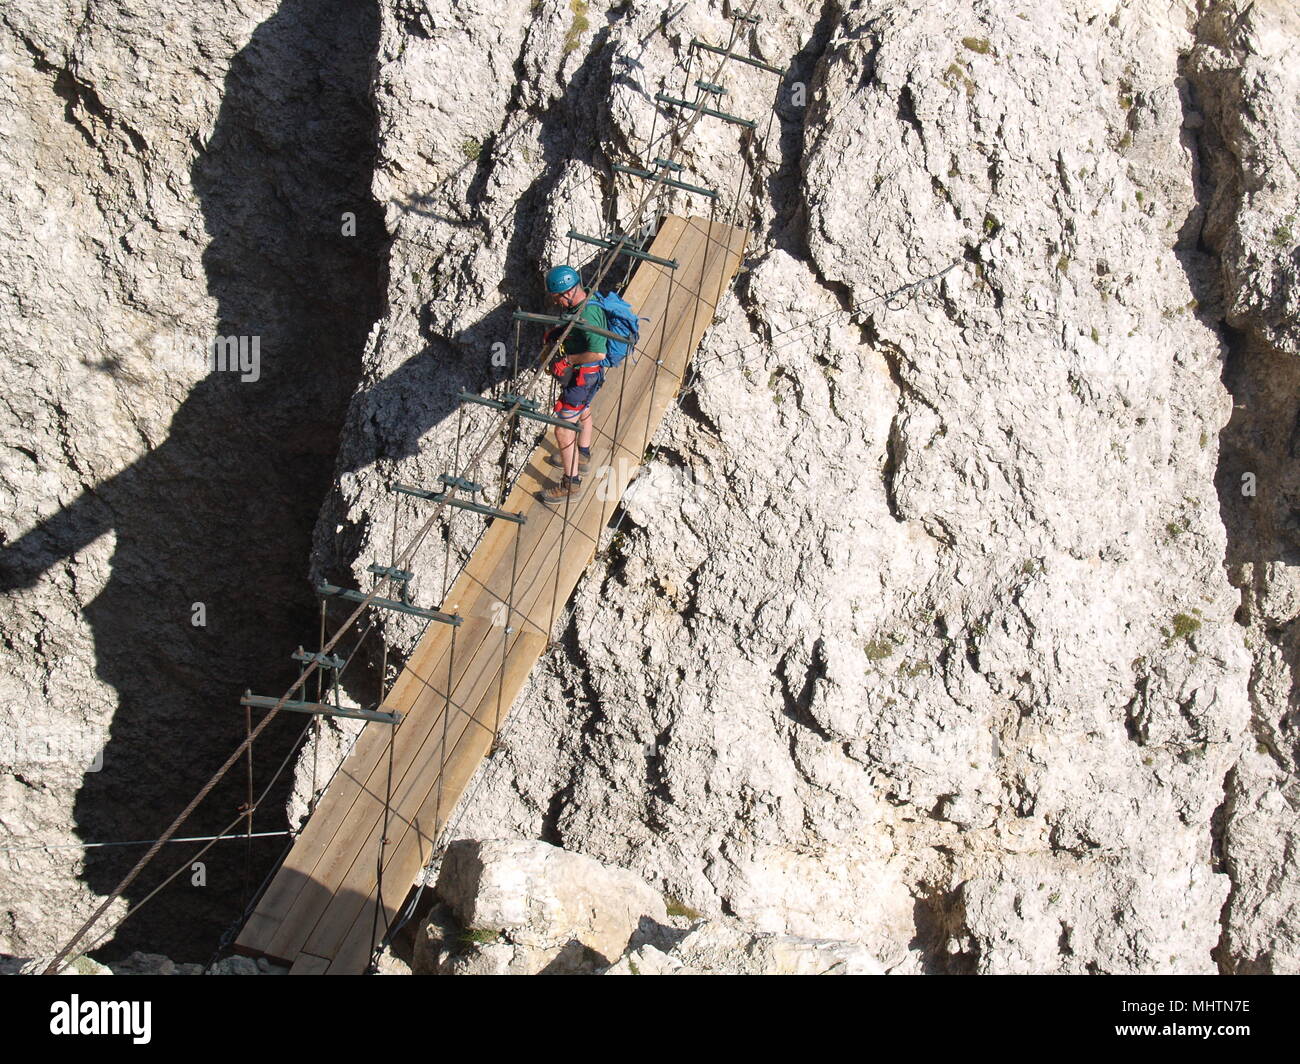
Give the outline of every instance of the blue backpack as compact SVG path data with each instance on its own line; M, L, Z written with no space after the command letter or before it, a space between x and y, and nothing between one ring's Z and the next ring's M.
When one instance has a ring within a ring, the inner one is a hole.
M607 338L607 357L598 364L604 368L616 368L635 347L639 339L639 320L633 307L613 291L602 293L593 293L590 300L602 308L606 315L608 331L627 337L626 342Z

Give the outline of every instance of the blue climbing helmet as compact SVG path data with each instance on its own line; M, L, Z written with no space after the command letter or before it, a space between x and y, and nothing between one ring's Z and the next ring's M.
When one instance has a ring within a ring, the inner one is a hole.
M580 283L579 273L570 266L566 265L560 265L549 270L545 276L545 283L548 294L558 294L567 291Z

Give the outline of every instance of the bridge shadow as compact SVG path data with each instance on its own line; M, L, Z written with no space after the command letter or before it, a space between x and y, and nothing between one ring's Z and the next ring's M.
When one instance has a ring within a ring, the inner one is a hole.
M422 349L368 387L357 392L348 411L336 468L337 476L358 472L378 462L398 462L418 456L430 430L457 418L459 392L497 396L525 383L540 362L542 326L524 324L516 374L514 309L527 307L551 314L540 279L551 263L544 261L545 239L553 221L554 196L569 163L579 162L603 172L609 164L598 141L584 131L607 125L605 109L614 75L606 26L597 31L587 54L561 93L543 111L528 113L482 145L476 157L460 165L434 187L391 202L401 213L475 231L484 242L507 234L499 301L480 317L452 335L444 335L435 311L442 294L434 290L418 310ZM365 529L349 524L342 498L337 492L322 512L316 546L322 573L334 583L349 585L352 562L361 546ZM526 129L537 121L541 154L536 174L507 212L490 212L491 169L504 154L522 150ZM587 282L593 275L602 250L577 242L570 258ZM603 198L607 191L595 181L580 183L580 194ZM491 356L495 344L505 344L507 365L494 365ZM359 696L371 690L363 680L348 688ZM547 381L534 394L546 404Z
M420 316L425 348L371 387L356 392L368 330L385 312L389 247L381 210L369 194L375 159L375 118L368 93L380 28L377 3L351 0L284 0L232 59L212 136L195 158L190 174L209 240L202 258L209 296L217 301L216 335L259 338L257 374L210 369L178 407L164 441L0 549L0 591L16 608L48 573L74 570L77 554L106 533L115 536L110 577L82 614L93 635L96 677L114 689L117 702L99 771L85 772L73 808L76 837L88 842L155 839L244 736L241 691L281 692L298 673L289 651L315 642L319 614L307 577L314 527L337 474L416 455L425 433L455 414L457 391L485 392L508 385L512 371L493 368L486 355L493 341L513 336L512 308L541 302L541 242L551 194L566 162L576 158L600 165L599 146L579 139L608 96L610 73L602 30L563 96L542 113L543 167L510 213L505 276L526 279L483 318L448 340L438 335L427 303ZM219 843L204 856L202 875L184 874L123 925L96 955L115 960L137 949L203 962L283 851L284 838ZM202 803L179 834L205 835L226 827L248 795L242 763ZM296 742L305 718L285 713L257 743L252 776L260 790ZM143 851L136 847L88 850L80 877L96 895L112 891ZM197 846L170 845L123 897L138 903ZM254 830L283 831L287 780L264 803ZM401 205L404 211L437 216L432 190ZM489 156L485 150L470 188L475 199L484 194ZM212 336L194 336L191 356L201 361ZM98 367L110 377L120 369L109 352ZM355 237L342 232L346 211L356 214ZM206 624L192 624L196 603L203 603Z
M94 641L95 675L117 693L101 770L85 774L73 808L76 837L93 842L156 838L244 735L238 697L245 686L280 691L297 673L288 653L315 631L316 607L305 577L313 525L330 483L340 425L360 371L360 355L370 324L384 312L383 220L369 193L375 148L369 82L380 29L377 3L342 0L284 0L232 59L212 137L194 160L190 176L210 240L202 258L209 295L217 301L217 334L260 337L260 376L211 370L176 409L166 440L5 546L0 561L0 587L14 605L51 570L74 567L76 554L106 532L115 536L109 581L83 612ZM249 876L245 843L223 842L204 856L205 886L187 872L122 927L100 953L109 959L139 948L188 960L207 960L221 933L239 913ZM247 795L242 764L203 803L180 834L203 835L228 824ZM143 851L130 847L88 851L81 878L97 895L110 892ZM276 722L257 747L253 777L265 784L303 725L300 718ZM125 898L136 903L195 846L170 845ZM272 795L254 827L261 832L285 829L283 795ZM284 843L277 839L253 844L252 869L265 871ZM342 235L342 212L356 213L356 237ZM207 626L192 625L194 603L204 604ZM195 336L193 358L200 360L211 336ZM111 356L99 368L110 376L118 371Z

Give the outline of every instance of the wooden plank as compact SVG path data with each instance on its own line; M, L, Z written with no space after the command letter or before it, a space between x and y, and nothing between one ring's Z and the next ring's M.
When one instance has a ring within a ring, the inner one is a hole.
M410 730L410 715L394 737L404 747L403 790L388 831L402 838L385 851L385 882L402 884L392 907L399 905L450 811L490 747L499 696L503 705L512 704L545 640L535 631L518 632L507 656L507 673L499 676L491 666L493 656L500 670L501 644L483 622L487 606L506 601L510 536L518 527L499 521L487 533L446 601L454 607L458 596L469 600L476 619L474 652L467 666L459 666L451 676L453 697L465 703L446 721L447 751L443 750L441 705L446 699L446 680L440 692L437 674L450 646L450 634L441 626L419 646L387 702L389 706L417 705L428 726L402 744L401 732ZM282 957L328 895L324 917L314 920L308 954L320 956L342 949L348 956L335 954L331 970L346 969L362 944L367 957L375 902L370 898L382 824L383 791L375 792L376 772L382 768L387 783L387 736L358 747L331 786L312 820L329 811L309 843L307 831L295 847L296 860L283 868L238 942L243 949ZM521 496L543 483L545 446L537 448L505 508L523 509L544 519L525 560L527 591L521 605L536 625L549 620L550 604L544 592L544 566L530 564L536 557L544 558L548 542L573 533L586 540L584 549L565 549L559 601L565 601L595 549L606 505L593 505L594 491L584 492L570 516L542 512ZM643 355L624 377L624 403L634 406L628 427L602 428L607 459L620 451L640 459L644 446L630 447L629 440L651 434L674 397L682 375L675 365L653 369ZM682 368L712 319L717 294L710 289L699 309L692 294L688 313L677 313L672 278L659 299L649 301L659 312L657 347L679 349ZM720 294L739 261L741 235L716 227L706 234L694 219L677 237L697 237L700 280L711 285L715 273ZM379 813L359 850L330 844L357 831L354 815L365 802ZM638 294L637 283L656 284L644 263L628 290L633 302L647 302L653 292ZM269 948L266 936L272 927L285 924L285 913L306 909L296 931L283 925ZM420 769L438 763L443 786L441 809L436 806L436 785ZM341 780L352 791L349 802L333 801ZM619 493L632 470L623 477L615 470L614 481ZM608 412L597 407L601 422L608 422ZM626 384L640 370L635 386ZM736 238L734 251L724 242Z
M401 709L406 717L394 738L395 785L399 787L418 752L440 720L414 708L431 693L445 702L447 659L452 633L441 626L424 641L407 671L418 683L410 707L389 699L388 707ZM306 873L293 881L298 893L288 907L301 910L300 918L285 918L267 949L274 956L292 955L302 944L303 925L322 899L336 889L335 884L359 858L349 846L336 845L330 831L320 829L307 856L315 856L315 865L295 864ZM365 766L352 759L330 788L342 794L334 803L326 826L356 832L357 809L367 803L377 832L387 786L387 734L368 751ZM499 523L502 536L521 536L520 571L526 574L535 552L550 550L550 539L559 537L552 526L557 517L534 497L549 479L538 456L545 452L538 448L511 494L504 508L529 513L530 521L521 528L510 523ZM456 634L463 648L476 649L489 632L481 621L492 616L491 605L508 600L513 561L500 558L494 575L471 588L472 576L462 576L447 597L445 607L472 619ZM685 265L704 253L703 241L684 224L677 227L677 242L666 246ZM666 303L647 298L644 309L658 315L651 328L661 333L675 326ZM644 377L651 373L650 364L642 360L634 369ZM651 266L646 272L668 274L663 267ZM458 676L452 678L454 697ZM415 716L426 724L412 724ZM365 874L373 876L373 864ZM313 820L322 817L319 808Z
M317 874L327 882L338 882L336 889L341 898L327 918L323 916L302 947L314 953L332 953L351 922L349 917L364 906L368 892L363 886L374 881L382 831L382 803L374 803L372 822L359 850L349 856L349 848L335 847ZM398 811L398 834L403 825L416 832L417 846L424 833L418 825L438 824L446 819L439 796L446 788L428 787L428 772L408 773L404 765L403 778L393 793L392 807ZM468 696L453 686L453 696L462 706L475 704L481 688L492 682L492 653L484 653L479 638L490 631L483 622L470 622L469 639L478 644L472 661L458 670L452 680L468 683ZM441 782L447 757L466 730L481 730L469 716L450 722L442 735L435 726L413 761L419 764L439 766L435 777ZM531 578L522 612L541 626L544 615L549 630L550 605L559 596L549 590L539 566L528 565L524 573ZM558 549L570 525L559 512L539 514L547 521L537 548L543 568L551 568L549 543L553 538ZM680 343L682 321L665 306L666 356ZM579 506L586 507L595 494L590 492L582 496ZM409 812L416 802L422 813L417 819ZM642 368L642 376L658 377L648 366ZM349 821L349 830L360 833L356 820ZM678 352L683 365L688 353L684 348ZM346 863L341 882L335 879ZM539 524L536 517L530 523L535 531ZM534 502L534 513L544 504ZM596 546L593 534L589 547ZM687 257L679 252L679 262ZM630 468L624 478L630 479Z
M361 970L369 963L372 948L371 929L375 905L382 905L381 926L394 921L411 885L432 856L431 845L425 847L423 835L416 837L421 844L394 852L385 864L384 880L386 897L370 898L357 915L339 947L331 964L331 971L350 972ZM515 644L503 673L507 690L513 691L512 702L522 688L545 647L546 640L525 632ZM486 761L491 744L475 732L466 737L470 745L465 756L453 758L446 767L448 792L462 795L476 773ZM495 714L495 691L484 697L476 715ZM435 840L444 824L438 823L428 835Z
M293 951L285 935L271 943L276 930L290 911L298 907L312 908L311 893L324 894L328 886L312 876L317 866L330 849L337 831L347 821L357 797L368 787L373 787L377 768L386 761L388 736L379 729L366 727L341 770L330 785L328 802L323 799L256 910L257 921L246 926L236 945L277 957ZM443 626L431 626L392 689L385 705L407 713L424 690L450 643L450 632ZM508 522L493 522L449 593L444 604L460 603L474 586L486 590L519 529ZM545 484L548 475L539 457L547 452L538 447L503 508L527 511L534 509L533 493ZM665 258L677 254L688 225L684 219L669 215L654 242L652 252ZM671 273L664 267L640 269L627 290L644 302L658 275ZM664 306L657 304L641 312L658 314L658 321L651 320L651 329L662 329ZM521 565L528 562L527 550L521 550ZM409 716L399 728L399 732L410 727Z
M379 824L367 839L349 877L340 887L341 902L332 907L341 910L344 919L354 913L354 920L370 919L373 927L373 904L362 900L362 882L374 879L373 868L379 857ZM414 870L410 874L394 875L393 880L410 882L425 862L414 855L426 855L450 810L438 811L433 795L426 790L426 799L417 817L407 820L414 833L414 842L405 849ZM586 551L566 550L559 580L566 600L594 551L599 527L594 520L599 515L589 496L583 496L582 504L590 507L589 540ZM464 762L476 768L488 745L488 741L474 742L482 733L467 725L461 729L461 736L469 736L468 743L461 740L445 759L440 746L436 748L440 777L445 780L454 765ZM699 337L713 318L710 313L692 321L689 316L677 320L669 345L684 364ZM337 917L322 921L305 946L315 952L331 952L337 948L339 929ZM672 401L676 389L665 386L650 395L649 420L656 425ZM531 589L533 607L540 611L550 609L546 583L544 578ZM398 800L397 805L405 810L410 793L404 793ZM393 851L400 859L403 849L400 843ZM385 858L386 867L394 858ZM533 574L545 578L545 572Z
M660 392L660 401L655 404L656 407L661 408L666 406L668 401L668 394L665 392Z
M302 952L295 960L290 968L289 975L319 975L327 973L331 963L329 959L316 956Z

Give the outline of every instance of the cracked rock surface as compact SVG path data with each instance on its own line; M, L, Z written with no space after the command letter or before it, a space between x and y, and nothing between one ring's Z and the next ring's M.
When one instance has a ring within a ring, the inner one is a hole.
M702 378L661 429L658 453L628 493L623 533L586 575L494 758L481 771L452 835L538 837L631 869L705 914L733 915L766 932L859 941L891 971L1207 972L1234 964L1221 919L1251 874L1279 860L1234 805L1234 780L1255 753L1250 656L1224 560L1230 545L1214 483L1233 399L1220 381L1238 309L1264 305L1271 338L1289 328L1292 242L1232 300L1224 299L1211 217L1219 200L1244 248L1263 223L1219 189L1215 110L1251 110L1191 76L1224 5L1125 3L943 6L903 3L780 5L751 36L753 53L788 67L771 136L747 147L721 123L698 127L683 158L699 183L724 188L738 152L748 151L756 173L743 203L756 239L697 359ZM537 300L536 270L565 256L564 232L629 212L635 191L601 174L601 158L643 164L653 92L680 81L686 41L723 33L715 7L690 3L665 33L651 33L653 16L591 9L584 32L566 39L564 6L542 4L544 17L522 23L493 7L385 24L376 93L385 128L377 185L394 233L390 307L366 354L372 386L354 402L341 495L317 531L322 564L362 566L384 544L385 482L440 473L455 439L447 391L493 380L487 353L514 301ZM468 48L478 39L514 81L467 89L444 119L438 65ZM728 84L732 112L765 114L773 87L759 70L737 68ZM1283 159L1296 143L1280 99L1255 125ZM1250 933L1283 943L1289 901L1271 899ZM442 538L416 566L438 588Z
M1217 481L1228 539L1227 572L1242 596L1238 614L1252 658L1249 681L1250 723L1243 752L1226 779L1219 854L1234 886L1223 912L1223 932L1216 955L1225 971L1244 973L1300 971L1300 717L1300 465L1300 291L1297 287L1297 223L1300 213L1300 18L1293 5L1224 3L1208 6L1197 26L1197 43L1189 57L1186 73L1206 117L1201 141L1207 199L1202 240L1218 260L1216 276L1228 348L1224 378L1234 398L1233 417L1224 431Z
M313 525L330 482L344 410L359 375L359 350L383 303L378 250L384 238L369 193L375 122L368 98L377 14L352 0L274 0L158 9L130 0L88 4L12 0L0 12L0 337L7 369L0 440L0 739L0 952L44 953L66 938L145 852L139 846L79 847L156 838L242 738L241 692L281 692L298 671L288 654L313 636L316 609L306 575ZM224 842L205 855L199 883L192 872L122 928L109 960L140 950L205 962L249 889L243 847ZM182 835L213 833L231 822L246 794L242 768L200 808ZM148 876L111 907L107 920L119 917L197 847L169 846ZM254 777L266 782L302 725L278 721L258 750ZM284 828L282 787L253 830ZM254 842L258 866L277 858L280 840ZM236 353L213 363L215 338L232 338ZM343 212L356 215L356 237L343 236Z
M1035 4L782 0L765 5L743 48L787 71L729 68L725 110L764 119L754 134L703 120L681 150L687 181L731 191L752 234L745 263L695 358L699 378L669 414L608 538L453 824L449 839L536 839L626 870L705 917L694 962L668 943L645 944L638 968L706 970L719 949L806 965L862 962L896 973L1298 971L1296 668L1300 668L1297 287L1300 25L1284 0L1048 0ZM336 307L323 330L337 340L335 482L281 487L281 499L317 509L310 576L369 588L367 566L411 539L427 516L410 501L394 510L393 482L430 484L457 462L457 390L483 391L509 376L513 308L541 305L540 271L575 254L567 232L602 233L629 223L642 185L609 164L649 165L672 118L654 93L681 94L692 37L725 43L729 22L715 0L658 5L381 0L371 33L339 33L370 97L354 116L374 158L323 188L308 181L332 166L326 120L304 133L221 83L274 42L258 35L277 5L244 3L249 15L178 13L168 46L111 51L124 27L21 1L4 14L10 121L38 126L42 151L5 148L5 165L42 174L5 192L26 248L6 251L6 319L37 323L4 339L31 371L8 402L5 542L39 554L29 529L86 491L59 561L5 612L14 705L119 728L122 692L93 676L105 653L86 605L106 586L153 587L183 523L179 516L128 557L99 505L147 516L154 497L97 490L120 469L162 450L168 487L206 475L197 451L167 449L204 373L142 362L108 375L70 353L107 348L90 323L123 318L153 329L186 294L200 302L182 328L252 332L224 308L236 305L291 332ZM373 196L369 245L342 245L385 291L364 307L347 303L356 276L251 246L282 223L274 204L308 202L295 219L362 211ZM232 178L211 186L229 224L225 242L207 226L189 169L210 152L222 108L262 156L285 161L248 215ZM0 810L15 835L65 833L81 778L27 765L6 776ZM478 528L462 518L434 528L413 559L415 601L434 605ZM500 439L490 412L471 410L463 438L485 443L477 478L492 489L531 441ZM298 766L293 819L356 732L334 726ZM104 886L44 857L21 874L57 882L58 906L82 912ZM293 548L261 575L305 590L306 537L257 527ZM41 951L54 931L36 907L12 908L11 950ZM302 413L290 400L241 455L280 470L293 463L263 446ZM248 480L231 478L202 513L246 521ZM183 654L169 635L138 629L157 657L123 659L150 675ZM278 654L314 637L311 617L258 633ZM384 620L391 666L419 640L415 619ZM271 313L331 278L328 299ZM666 192L660 210L697 212L689 193ZM230 290L212 295L213 244ZM247 412L219 401L232 435ZM171 591L180 611L201 594Z

